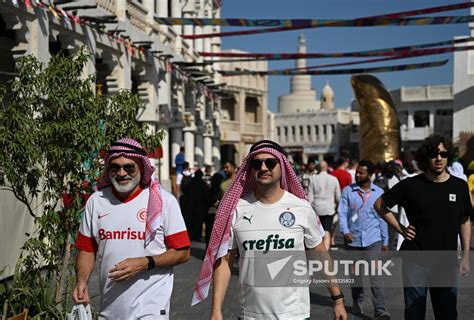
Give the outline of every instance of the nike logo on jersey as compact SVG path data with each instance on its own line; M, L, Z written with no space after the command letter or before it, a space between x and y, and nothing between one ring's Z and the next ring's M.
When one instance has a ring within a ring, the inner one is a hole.
M111 213L106 213L104 214L100 214L98 215L98 219L100 219L110 214Z
M253 218L253 215L249 216L251 217L244 216L243 219L249 221L250 225L252 223L251 219Z

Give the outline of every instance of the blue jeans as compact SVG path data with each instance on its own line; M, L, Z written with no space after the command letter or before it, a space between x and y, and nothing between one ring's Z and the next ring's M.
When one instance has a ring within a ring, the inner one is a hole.
M452 320L457 319L457 288L454 282L452 287L429 287L430 278L439 276L439 272L435 272L430 266L422 266L417 264L404 261L403 266L404 290L405 314L405 320L414 320L425 319L427 293L429 288L435 319L444 320ZM457 273L455 268L452 275Z
M374 309L375 314L387 311L386 308L384 298L384 289L383 278L379 276L369 276L371 287L372 298ZM378 241L366 247L354 247L347 245L346 248L348 250L353 250L364 251L364 255L369 261L373 261L379 259L382 252L382 241ZM354 276L354 284L351 288L353 302L360 305L363 301L364 292L362 280L362 276Z

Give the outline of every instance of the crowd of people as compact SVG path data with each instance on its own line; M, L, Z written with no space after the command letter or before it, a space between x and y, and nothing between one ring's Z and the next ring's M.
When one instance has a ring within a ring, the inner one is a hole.
M106 318L139 318L168 319L173 281L173 266L188 261L191 241L205 241L207 250L200 275L194 291L193 304L205 299L213 282L211 319L222 319L222 307L234 261L239 265L241 319L309 319L311 302L308 288L275 288L257 286L254 271L266 260L254 258L258 251L288 249L303 253L314 252L324 259L330 259L329 250L342 247L372 260L388 250L419 251L439 250L461 252L460 257L444 269L417 261L403 261L403 282L406 319L424 319L428 289L436 319L457 319L457 296L456 273L467 276L470 271L471 218L473 213L474 177L474 160L465 169L454 160L454 148L449 140L441 136L431 136L425 140L416 153L415 160L406 166L399 160L374 164L366 160L339 159L330 165L326 161L310 162L296 170L289 162L281 146L267 139L254 144L239 169L233 161L227 161L219 172L213 172L211 165L192 170L185 160L183 148L175 159L177 174L174 196L162 189L152 174L154 169L140 144L128 138L114 142L107 154L104 173L98 189L88 201L77 239L76 282L72 297L77 304L90 302L87 283L97 257L100 264L101 304L100 316ZM385 303L384 283L380 278L369 276L374 319L391 319ZM335 319L347 319L344 296L336 284L328 285L328 291L334 303ZM360 277L356 277L351 289L352 313L362 314L363 288ZM432 287L428 280L443 271L443 277L454 280L449 287ZM343 243L335 243L335 236L340 232Z
M183 155L184 149L182 148L180 153L176 156L175 161L177 170L175 195L178 199L189 236L192 241L206 241L206 247L209 242L217 208L222 197L230 185L236 172L237 166L233 161L226 161L220 171L214 173L212 166L206 165L203 169L199 168L190 169L189 163L185 161Z

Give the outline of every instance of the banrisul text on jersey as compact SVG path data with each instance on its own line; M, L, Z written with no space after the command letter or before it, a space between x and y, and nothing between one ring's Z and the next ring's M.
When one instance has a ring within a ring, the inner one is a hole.
M100 230L99 228L99 234L100 240L113 240L117 239L124 240L122 239L131 240L144 240L145 238L145 232L143 231L139 231L131 230L131 228L127 228L127 230L123 230L107 231L101 228Z
M263 253L267 253L271 250L291 249L295 247L295 238L291 238L287 239L281 238L280 239L278 234L270 234L266 239L246 240L242 243L244 250L248 251L249 250L263 250Z

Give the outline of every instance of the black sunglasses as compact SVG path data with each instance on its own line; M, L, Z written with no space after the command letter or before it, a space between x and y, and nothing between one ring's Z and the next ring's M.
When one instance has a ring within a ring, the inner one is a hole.
M265 163L266 168L270 171L272 171L276 166L279 162L278 159L274 158L269 158L265 159L254 159L250 161L250 167L255 170L260 170L262 166L262 163Z
M439 154L442 158L448 158L449 153L447 152L449 151L435 151L430 154L430 158L434 159L438 157Z
M123 168L123 170L127 172L128 174L132 174L135 173L136 169L136 165L134 164L127 164L123 166L116 164L111 164L109 168L109 169L112 174L116 174L117 173Z

